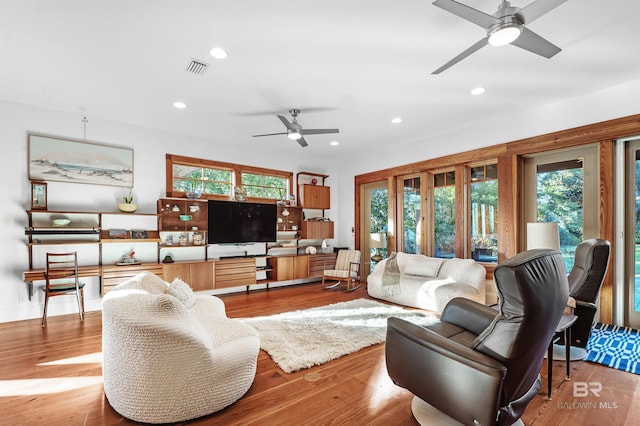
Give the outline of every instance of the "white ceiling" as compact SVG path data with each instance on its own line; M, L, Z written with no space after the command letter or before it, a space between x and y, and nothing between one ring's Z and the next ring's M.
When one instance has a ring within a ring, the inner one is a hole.
M284 128L275 114L286 114L290 107L302 108L299 123L308 128L340 128L340 134L307 136L309 153L330 154L332 150L374 149L381 145L409 143L438 134L445 130L493 118L512 111L535 108L637 79L640 75L637 20L640 15L639 0L570 0L528 25L530 29L563 49L557 56L548 60L513 46L485 47L437 76L430 73L486 35L481 28L432 5L430 0L330 0L318 1L252 0L221 1L113 0L0 0L0 98L84 115L204 138L215 143L231 143L249 148L304 149L284 136L252 138L254 134L281 132ZM184 70L192 57L212 64L203 76L194 76ZM467 0L463 3L491 14L498 8L499 0ZM230 54L225 61L213 59L208 52L214 46L224 47ZM485 95L472 97L468 91L478 85L488 88ZM177 111L171 104L181 99L188 107ZM531 0L512 0L512 6L525 7ZM390 122L395 115L405 119L399 126ZM338 148L328 146L333 139L341 142ZM326 109L306 113L305 108Z

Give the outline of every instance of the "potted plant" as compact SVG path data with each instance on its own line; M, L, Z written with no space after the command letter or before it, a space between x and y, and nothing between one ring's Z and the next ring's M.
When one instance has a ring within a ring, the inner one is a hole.
M136 211L138 207L138 205L134 202L134 198L132 193L132 189L130 189L128 195L124 196L122 199L123 203L118 203L118 209L123 212L128 213L132 213Z

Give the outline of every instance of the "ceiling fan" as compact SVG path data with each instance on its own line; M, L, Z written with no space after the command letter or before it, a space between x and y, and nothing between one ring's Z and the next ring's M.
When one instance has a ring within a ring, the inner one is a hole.
M309 146L303 135L320 134L339 133L339 129L304 129L297 121L297 117L301 111L300 109L290 109L289 112L293 118L290 123L288 119L282 115L277 115L287 129L286 132L273 133L267 134L253 135L253 137L257 137L277 135L281 135L286 134L290 139L295 140L303 147Z
M550 58L562 50L561 49L527 28L526 25L555 8L568 0L537 0L522 8L512 7L509 1L503 0L494 14L490 15L453 0L435 0L432 4L484 28L488 35L436 70L431 74L438 74L447 69L488 44L496 46L511 44L544 57Z

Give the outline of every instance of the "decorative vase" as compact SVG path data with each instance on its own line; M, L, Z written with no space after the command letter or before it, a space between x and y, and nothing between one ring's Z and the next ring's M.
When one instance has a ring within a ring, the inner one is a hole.
M118 209L122 212L128 213L132 213L136 211L138 207L138 205L137 204L129 203L118 203Z

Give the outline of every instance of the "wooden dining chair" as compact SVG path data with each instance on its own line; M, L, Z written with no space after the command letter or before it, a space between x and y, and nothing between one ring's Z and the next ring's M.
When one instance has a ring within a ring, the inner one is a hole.
M67 252L65 253L46 253L45 284L43 288L45 295L42 322L43 328L46 324L48 303L50 297L69 295L75 295L78 305L80 320L83 321L84 303L83 290L85 283L79 281L78 274L77 252Z

